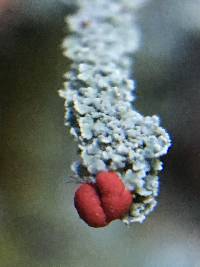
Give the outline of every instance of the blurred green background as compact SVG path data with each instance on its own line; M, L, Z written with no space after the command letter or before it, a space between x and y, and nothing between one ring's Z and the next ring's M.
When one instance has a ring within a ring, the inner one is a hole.
M102 229L90 228L80 220L73 206L73 194L77 185L64 182L70 172L70 164L76 157L76 146L64 125L64 103L56 91L62 87L62 75L69 67L67 60L63 57L60 45L67 32L64 22L65 15L71 12L72 6L65 1L30 1L0 1L0 124L0 267L103 267L200 267L200 208L200 141L200 107L200 1L192 1L152 0L138 12L138 24L142 32L141 48L134 58L133 75L137 82L137 109L146 115L159 114L162 119L162 125L167 128L171 135L174 144L169 153L164 159L165 169L160 176L161 183L159 201L156 209L143 224L134 224L129 228L117 221Z

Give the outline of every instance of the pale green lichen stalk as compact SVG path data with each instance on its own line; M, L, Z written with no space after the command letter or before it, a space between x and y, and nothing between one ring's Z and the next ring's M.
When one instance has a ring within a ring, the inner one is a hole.
M70 126L70 131L77 141L81 159L72 164L72 169L77 180L88 181L94 181L97 173L103 170L110 170L118 173L134 196L134 202L128 215L123 218L123 222L128 224L134 222L142 222L155 206L159 187L158 172L163 169L159 157L167 153L170 143L170 137L163 128L159 126L159 118L155 116L143 116L134 109L134 82L130 77L132 62L131 56L137 50L139 42L139 33L135 23L135 16L136 8L142 1L126 0L83 0L78 2L79 9L77 13L67 18L67 23L72 34L66 37L63 44L65 55L72 60L71 69L66 75L67 80L60 95L65 98L66 117L66 125Z

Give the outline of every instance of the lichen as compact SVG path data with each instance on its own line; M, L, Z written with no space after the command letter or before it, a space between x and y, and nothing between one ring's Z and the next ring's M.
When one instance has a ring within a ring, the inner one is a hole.
M135 84L130 74L132 67L132 56L139 46L139 32L135 22L135 8L134 1L124 0L92 0L81 0L79 4L79 11L74 15L67 17L67 22L71 35L66 37L63 44L64 53L72 62L70 71L65 76L67 80L64 85L64 89L60 91L60 95L65 99L66 117L66 125L70 126L70 131L78 143L80 154L80 159L71 165L75 179L87 182L95 181L95 177L98 172L103 170L114 171L118 173L128 188L133 193L134 201L129 213L122 219L124 223L142 222L155 206L159 187L158 172L163 169L159 157L167 153L170 143L169 135L160 125L159 118L155 116L144 116L134 109L134 92Z

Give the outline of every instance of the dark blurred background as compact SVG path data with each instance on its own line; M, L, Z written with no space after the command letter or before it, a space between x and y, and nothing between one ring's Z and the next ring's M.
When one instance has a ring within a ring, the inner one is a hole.
M200 1L194 0L189 1L185 0L151 0L138 13L138 24L142 33L141 48L134 58L133 75L137 81L137 109L146 115L159 114L163 125L170 133L173 143L169 153L164 159L165 170L160 175L161 186L158 206L143 224L135 224L128 228L119 222L114 222L106 228L98 229L90 228L80 220L73 206L73 194L77 185L64 182L70 171L70 164L76 157L76 146L64 125L64 102L58 95L57 90L62 88L63 74L69 67L67 60L62 56L61 43L67 32L63 18L74 9L67 1L0 0L0 144L0 267L91 267L95 266L116 267L200 267L200 191L200 144L199 140L200 130L200 15Z

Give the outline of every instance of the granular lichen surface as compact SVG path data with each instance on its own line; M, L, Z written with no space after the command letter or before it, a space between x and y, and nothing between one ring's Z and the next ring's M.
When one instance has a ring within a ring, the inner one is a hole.
M126 223L142 222L155 207L159 186L158 172L162 169L162 164L159 158L167 152L170 145L170 139L168 134L160 125L158 116L143 116L134 108L134 92L135 84L130 74L132 69L132 56L139 46L139 33L135 21L135 15L137 8L133 1L123 0L112 1L98 0L83 0L78 2L79 8L78 12L66 18L71 33L64 41L63 45L65 54L72 62L70 71L65 75L66 79L64 89L60 91L60 95L65 98L66 115L65 113L66 125L70 126L70 131L78 143L80 158L72 164L75 179L85 182L94 182L96 175L99 171L115 171L121 178L134 197L134 202L128 214L121 219Z

